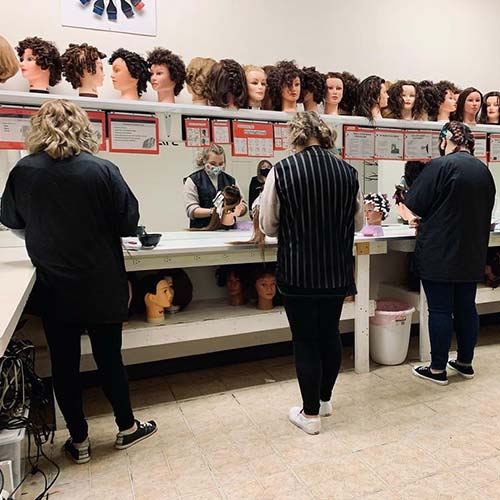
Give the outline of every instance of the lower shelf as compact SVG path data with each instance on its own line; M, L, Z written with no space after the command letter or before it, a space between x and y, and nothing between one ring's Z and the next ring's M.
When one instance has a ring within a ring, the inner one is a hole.
M123 350L214 339L251 333L288 328L288 321L284 308L280 306L268 311L261 311L250 305L233 307L228 305L225 298L191 302L187 309L183 311L166 318L165 324L153 325L141 320L132 319L123 331ZM343 309L341 321L354 319L355 313L355 302L345 302ZM91 354L91 346L88 337L84 336L82 340L82 354ZM370 301L370 315L374 314L374 301Z

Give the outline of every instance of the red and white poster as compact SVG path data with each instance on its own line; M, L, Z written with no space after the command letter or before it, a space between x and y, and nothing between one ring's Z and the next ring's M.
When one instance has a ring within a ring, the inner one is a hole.
M404 159L407 161L425 161L432 158L432 143L433 133L432 131L418 130L406 130L405 134L404 153Z
M490 134L489 137L490 144L489 161L494 163L499 162L500 162L500 134Z
M211 119L212 135L212 142L219 144L231 144L230 120L221 120Z
M404 131L396 129L381 129L377 128L375 131L375 159L384 160L403 160L404 136Z
M104 112L86 111L92 126L97 135L100 144L99 151L106 151L106 116Z
M25 149L25 139L27 132L31 129L30 119L39 109L0 107L0 149L5 150L5 149L20 150Z
M289 128L288 124L280 123L276 123L273 125L274 131L274 151L282 151L287 150L289 145L288 141L289 133Z
M473 135L475 140L474 155L477 158L481 160L486 161L487 157L487 146L486 133L482 132L474 132Z
M239 157L245 156L252 157L273 157L273 125L269 123L233 120L233 140L232 155Z
M185 144L186 147L208 147L211 141L210 136L210 120L207 118L186 118L184 121L186 137Z
M119 153L154 154L159 154L159 131L158 120L155 116L145 115L109 113L108 116L109 138L109 151Z
M375 129L356 126L346 126L344 128L344 150L343 155L344 159L357 160L373 160L375 155Z

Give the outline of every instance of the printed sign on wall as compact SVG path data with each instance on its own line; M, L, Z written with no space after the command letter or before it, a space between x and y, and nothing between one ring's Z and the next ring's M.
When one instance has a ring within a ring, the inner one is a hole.
M273 125L269 123L264 123L258 122L233 120L233 145L232 152L233 156L266 157L273 157Z
M109 138L110 142L109 151L112 152L129 153L148 154L159 154L159 134L158 119L154 116L108 113Z
M207 118L186 118L184 121L186 136L185 147L208 147L210 144L210 120Z
M30 119L38 110L37 109L19 108L0 107L0 149L22 150L26 148L24 144L26 135L31 128Z
M375 151L375 129L367 128L356 126L344 126L344 158L352 160L369 160L374 159Z

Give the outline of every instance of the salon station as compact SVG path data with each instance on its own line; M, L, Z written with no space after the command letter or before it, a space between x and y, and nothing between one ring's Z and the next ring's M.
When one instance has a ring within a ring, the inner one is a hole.
M356 169L363 220L353 237L352 254L356 294L346 293L340 318L341 340L351 350L340 371L356 386L368 391L376 381L392 383L406 364L431 361L431 347L427 298L415 269L414 253L419 230L404 202L410 188L429 162L440 157L443 140L450 139L442 125L454 121L468 125L474 138L473 156L487 166L495 182L500 179L500 71L483 72L466 42L459 39L457 51L465 52L474 72L438 57L443 41L437 34L423 59L404 51L419 44L403 38L396 48L380 30L375 32L374 48L394 51L394 56L368 57L370 41L363 49L353 46L353 29L373 30L370 19L379 7L400 23L406 14L392 10L396 2L384 0L376 10L368 0L352 7L340 2L317 1L317 11L342 19L340 49L323 50L313 41L313 27L308 27L296 55L288 46L288 26L299 21L294 15L269 39L256 40L243 20L248 13L224 12L196 1L172 2L89 0L62 1L49 19L44 2L21 0L4 11L0 39L0 194L6 207L9 175L16 164L27 157L33 116L47 103L70 102L85 111L99 144L98 157L115 165L138 201L140 216L135 233L120 239L129 289L128 320L123 323L122 354L124 364L145 388L151 374L197 378L192 366L209 370L238 364L240 359L256 363L271 363L274 356L292 356L292 336L280 288L279 237L265 235L261 224L262 194L275 165L296 153L289 140L290 122L303 112L315 112L332 131L336 141L330 152ZM0 228L0 357L9 355L9 343L19 339L34 346L35 371L42 380L50 381L52 365L35 294L37 274L24 241L3 207ZM484 280L477 286L476 305L482 322L497 325L500 302L500 203L497 196L492 213ZM321 495L300 479L296 496L263 496L266 482L258 480L260 492L236 495L214 475L203 497L175 482L175 495L135 494L129 498L226 498L342 498ZM90 336L81 335L81 370L90 387L96 370ZM289 3L257 1L273 20ZM50 402L55 428L64 429L64 421L57 403ZM384 486L344 498L367 498L393 486L388 479ZM231 33L223 42L214 28L223 16ZM466 13L457 11L457 28L466 26ZM73 498L62 482L62 498ZM216 390L206 398L231 394ZM14 473L10 491L20 486ZM193 19L193 31L185 24L188 16ZM79 220L74 220L74 234L79 234ZM432 20L429 32L441 26ZM276 378L261 386L282 383ZM203 27L201 16L213 23ZM393 488L399 494L406 482ZM173 396L171 404L185 404Z

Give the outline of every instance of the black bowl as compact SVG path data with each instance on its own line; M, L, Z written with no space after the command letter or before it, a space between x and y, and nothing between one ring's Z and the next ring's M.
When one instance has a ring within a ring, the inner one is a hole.
M150 248L154 248L159 242L161 238L161 234L159 233L153 233L149 234L146 234L138 237L143 247L144 248L148 249Z

